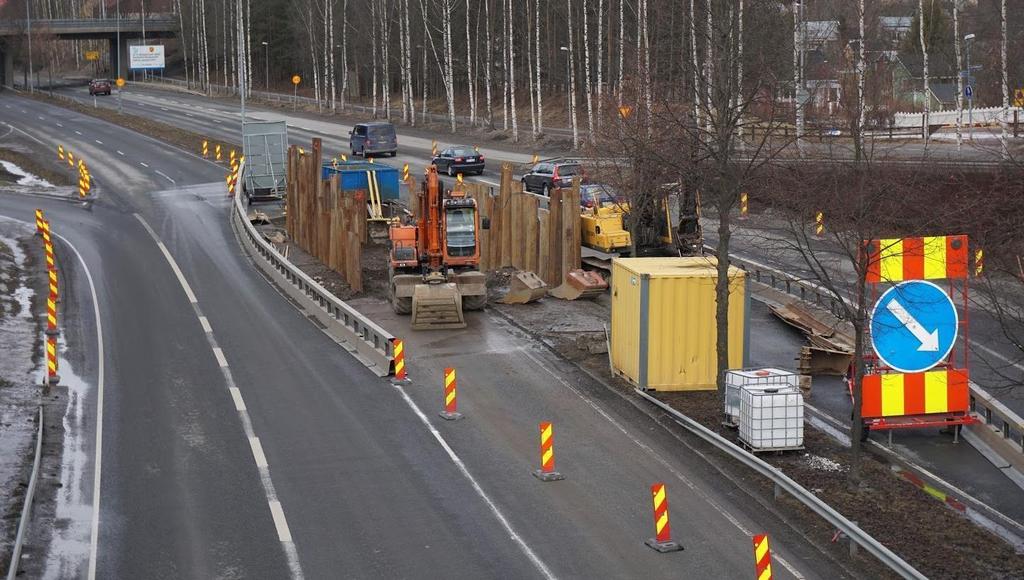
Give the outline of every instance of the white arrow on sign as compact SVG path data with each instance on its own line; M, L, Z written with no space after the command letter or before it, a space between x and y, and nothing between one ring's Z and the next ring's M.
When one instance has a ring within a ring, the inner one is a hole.
M907 328L921 344L916 350L926 352L937 352L939 349L939 338L938 329L928 333L918 321L897 301L893 299L886 304L886 308L891 312L896 319Z

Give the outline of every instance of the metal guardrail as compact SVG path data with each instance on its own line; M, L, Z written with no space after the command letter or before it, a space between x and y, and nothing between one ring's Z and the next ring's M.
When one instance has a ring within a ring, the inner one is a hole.
M777 496L779 491L784 491L799 501L844 534L853 542L873 555L884 565L904 578L923 579L927 578L912 566L819 498L774 467L708 429L693 419L685 415L640 389L634 389L638 395L672 416L673 420L705 441L774 483Z
M776 269L753 263L739 258L731 257L733 264L747 272L755 281L768 285L777 290L782 290L789 294L827 309L838 317L843 313L839 298L821 286L811 281L797 278ZM988 425L999 431L1017 452L1024 454L1024 419L996 399L986 390L970 380L970 409ZM709 245L706 249L714 250ZM843 301L849 303L844 296Z
M35 454L29 482L25 495L23 505L7 575L7 580L13 580L17 577L20 566L20 560L24 542L24 537L27 532L28 524L31 517L31 510L36 488L40 466L43 435L43 408L39 406Z
M322 325L322 329L379 377L389 376L393 371L393 336L385 330L328 291L295 266L266 241L250 222L241 201L241 195L237 195L233 204L232 221L244 244L256 263L287 295L298 303ZM244 172L244 162L239 174Z

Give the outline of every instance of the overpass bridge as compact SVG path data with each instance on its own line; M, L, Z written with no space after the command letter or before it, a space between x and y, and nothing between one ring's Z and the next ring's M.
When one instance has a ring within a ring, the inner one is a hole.
M61 40L107 40L110 45L109 55L113 62L109 63L112 70L119 69L121 75L128 69L128 45L138 44L140 40L177 37L179 30L178 19L171 15L162 15L148 16L143 20L142 15L127 15L121 18L89 19L31 19L31 27L34 36L41 34L51 35ZM13 55L9 47L12 42L27 33L29 23L24 20L0 20L0 79L4 85L11 85L13 81ZM120 67L116 55L120 54Z

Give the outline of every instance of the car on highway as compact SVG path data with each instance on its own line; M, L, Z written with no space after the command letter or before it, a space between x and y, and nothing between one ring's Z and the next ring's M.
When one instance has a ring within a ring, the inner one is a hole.
M548 198L551 189L569 187L574 177L579 176L585 178L585 173L578 160L562 160L554 159L541 161L533 166L521 179L523 190L530 193L539 193Z
M89 82L89 92L90 96L101 95L111 95L112 83L109 79L94 79Z
M459 174L483 174L485 167L485 158L471 146L461 145L455 145L440 151L438 155L433 158L432 162L437 168L439 172L446 172L450 177Z
M397 155L397 135L394 125L388 122L369 122L356 124L350 132L350 149L353 156L360 155L367 157L371 155L381 154L393 156Z

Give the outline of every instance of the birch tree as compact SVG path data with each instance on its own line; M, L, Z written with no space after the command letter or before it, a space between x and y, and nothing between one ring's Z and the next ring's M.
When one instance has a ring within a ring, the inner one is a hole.
M1009 92L1007 66L1007 47L1008 43L1007 28L1007 4L1006 0L1001 0L1001 79L1002 111L1000 117L1001 135L1000 139L1001 143L1002 157L1005 161L1009 159L1009 152L1007 146L1007 122L1009 111Z
M471 0L466 0L465 38L466 46L466 61L467 87L469 95L469 102L470 112L469 114L471 127L476 125L476 97L474 87L472 48L470 29Z
M507 14L508 64L509 98L513 139L517 144L519 140L518 125L518 117L516 105L515 74L515 63L514 54L515 50L514 33L513 0L508 0L507 5Z
M491 31L491 15L490 6L492 0L484 0L486 40L485 76L486 94L486 115L488 127L494 130L492 88L493 50Z
M618 55L617 104L620 109L623 105L624 55L625 29L624 8L625 0L619 0L619 12L618 17L619 21L618 42ZM691 12L692 14L693 0L691 0Z
M865 72L866 68L865 55L865 0L858 0L858 17L859 35L857 63L857 88L858 94L855 151L855 161L860 162L865 153L864 127L866 106L865 99Z
M537 128L536 132L538 136L543 134L543 103L542 99L543 93L541 79L541 46L540 41L541 31L540 8L540 0L535 0L535 33L534 31L535 47L536 103L537 109Z
M341 64L342 70L341 93L340 97L342 110L344 111L348 87L348 66L347 62L348 30L348 12L347 8L348 0L342 0L342 26Z
M568 47L569 70L570 112L572 133L573 149L576 150L579 148L579 140L576 104L575 58L574 55L575 49L573 17L572 0L566 0L568 19L567 17L568 35Z
M584 69L585 95L587 106L587 111L589 136L589 140L593 142L595 135L593 98L592 94L591 77L590 46L590 41L588 27L588 0L581 0L582 32L582 47L584 55Z
M930 136L929 126L930 106L929 79L929 72L928 68L929 60L928 48L926 40L925 25L924 0L918 0L919 8L919 24L918 28L919 32L920 45L922 52L923 100L923 126L925 147L927 148Z
M528 89L530 100L531 134L534 141L538 139L536 100L536 95L534 89L534 81L532 51L532 36L536 28L533 24L532 19L531 1L527 0L526 6L527 26L526 49L525 58L527 66ZM535 5L539 0L534 0Z
M960 72L964 70L963 66L959 20L960 6L961 0L953 0L952 5L952 11L954 31L954 45L957 75L957 91L956 104L957 108L956 127L956 141L958 154L962 149L963 107L963 84L964 80Z
M602 71L603 73L603 29L604 7L604 0L598 0L597 9L597 32L596 45L597 49L596 56L596 115L598 128L600 128L602 121L602 104L603 82Z

